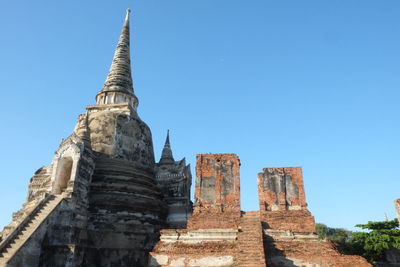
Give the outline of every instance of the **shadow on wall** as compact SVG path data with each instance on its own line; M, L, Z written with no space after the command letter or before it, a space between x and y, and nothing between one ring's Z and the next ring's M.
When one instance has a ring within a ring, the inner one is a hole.
M272 237L265 236L264 245L265 257L267 264L267 266L272 267L298 267L298 265L295 265L294 261L288 259L283 251L279 249L275 246L274 241Z

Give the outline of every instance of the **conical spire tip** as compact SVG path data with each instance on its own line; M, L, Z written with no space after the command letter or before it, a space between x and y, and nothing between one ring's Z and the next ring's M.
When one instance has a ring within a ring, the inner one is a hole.
M132 9L128 8L126 10L126 15L125 19L126 21L129 20L129 16L131 12L131 10Z
M167 131L167 135L165 145L170 145L169 134L169 128Z
M160 163L163 163L170 164L175 162L173 156L170 144L169 135L169 129L168 129L165 143L164 147L162 151L161 160L160 158Z

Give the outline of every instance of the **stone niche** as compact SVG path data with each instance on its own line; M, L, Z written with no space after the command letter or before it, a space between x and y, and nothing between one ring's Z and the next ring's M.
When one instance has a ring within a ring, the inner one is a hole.
M188 227L192 229L207 228L225 228L236 227L240 218L240 161L236 154L198 154L196 160L196 172L195 199L193 215L189 220Z

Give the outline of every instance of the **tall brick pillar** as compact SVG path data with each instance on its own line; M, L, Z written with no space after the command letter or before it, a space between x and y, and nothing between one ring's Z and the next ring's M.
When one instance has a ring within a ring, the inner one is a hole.
M264 168L262 172L258 174L258 185L259 205L261 214L268 228L280 230L291 230L295 232L315 232L315 225L314 218L308 210L305 196L302 171L301 167L286 167L284 168Z
M238 226L240 218L240 161L236 154L199 154L196 158L196 174L195 195L194 212L188 223L188 228L192 229L207 228L234 228Z

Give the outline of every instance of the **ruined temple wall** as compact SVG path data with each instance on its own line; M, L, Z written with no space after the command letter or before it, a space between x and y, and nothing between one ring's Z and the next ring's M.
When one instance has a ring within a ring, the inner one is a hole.
M195 202L193 216L189 219L188 224L186 229L167 229L161 230L160 240L150 254L150 259L149 266L210 266L219 267L235 266L239 248L237 240L239 230L238 229L240 222L240 179L239 172L240 162L238 157L234 154L203 154L197 155L196 170Z
M82 220L75 229L64 228L64 232L72 233L78 241L74 251L75 263L80 266L96 265L101 266L112 265L125 266L129 265L142 266L147 265L147 254L155 244L159 236L159 230L165 223L166 206L162 201L160 190L155 179L153 146L151 132L149 128L125 102L120 104L107 104L87 107L87 113L80 116L74 131L76 135L82 136L91 146L93 158L93 168L83 176L89 178L79 184L86 188L86 191L79 191L80 186L74 189L82 198L82 205L76 206L75 215ZM69 213L63 215L68 221ZM78 170L85 171L84 165Z
M195 211L189 221L187 229L167 229L161 230L160 240L150 254L149 266L253 266L286 267L301 266L338 267L353 266L368 267L372 266L362 257L343 255L337 251L332 243L321 239L315 233L315 225L314 218L307 209L301 168L272 168L264 169L263 173L259 174L259 183L261 210L256 212L247 212L235 213L239 208L237 204L240 196L232 187L228 194L230 198L224 197L223 180L233 181L234 185L239 179L239 161L235 154L207 154L197 156L196 174Z
M89 199L89 220L87 228L87 243L84 249L84 265L111 266L146 266L148 253L156 243L159 236L159 231L164 225L164 219L167 208L161 197L161 193L157 185L153 169L147 168L140 164L120 159L98 157L90 186Z
M184 267L197 267L201 266L224 267L230 267L239 266L235 264L236 263L237 245L235 242L223 241L213 241L209 242L205 241L194 243L188 243L178 242L171 244L164 242L159 242L155 248L150 254L150 258L148 267L175 267L179 266Z
M63 208L64 210L68 204L65 202L60 204L57 209L47 216L42 224L36 230L30 237L23 246L22 246L5 266L9 267L30 266L53 266L48 264L44 261L43 254L43 243L46 237L49 232L49 228L56 224L59 219L60 212ZM54 253L49 259L56 259ZM64 261L66 265L69 261ZM61 258L65 259L65 255ZM55 266L61 266L59 265L52 265Z
M48 228L42 245L43 247L41 257L43 261L40 266L59 266L63 262L69 262L74 265L80 265L83 260L82 247L86 246L87 242L87 227L89 216L88 209L89 205L88 198L90 186L95 165L95 156L90 148L81 142L77 143L70 143L70 147L72 146L79 147L79 158L76 163L76 169L71 180L68 183L67 189L62 193L65 197L64 204L59 208L57 218Z
M60 257L71 258L71 253L66 247L80 243L80 232L86 227L87 215L87 196L91 174L94 168L93 155L89 147L86 147L80 138L74 134L62 141L57 150L49 167L43 167L38 170L30 181L27 200L24 204L22 209L16 213L4 236L5 241L8 234L13 232L13 236L20 236L24 233L33 231L32 236L26 244L20 250L18 255L13 256L12 261L16 261L16 258L27 259L38 256L57 253ZM50 214L46 214L45 208L54 196L63 198L63 204ZM45 227L41 226L37 229L32 231L37 225L37 220L33 223L34 218L41 218L45 215L43 224ZM63 164L63 160L67 158L70 162L66 168ZM19 243L14 241L13 246L19 246ZM26 229L25 232L20 233L22 229ZM33 262L30 266L36 266ZM10 242L15 239L9 239ZM63 253L68 250L67 254Z
M74 133L69 137L62 141L53 158L52 165L52 169L49 175L50 186L47 190L47 194L54 198L62 198L61 204L44 219L45 230L38 230L34 232L34 238L30 238L31 242L41 243L40 260L40 266L60 266L62 262L69 262L78 264L82 260L78 255L79 248L85 241L86 231L88 216L87 210L88 206L88 193L92 175L94 168L94 156L89 146L79 137ZM66 158L71 162L66 168L63 164ZM26 251L22 258L30 258ZM42 216L46 214L42 212Z
M268 229L285 230L289 230L298 233L306 233L311 232L311 233L315 232L315 222L314 218L309 211L286 211L284 212L280 211L275 211L271 212L265 212L261 214L261 219L263 223L264 228Z
M265 246L267 262L268 267L282 267L305 266L332 267L347 267L351 266L364 267L373 267L364 258L360 256L346 255L340 254L331 242L318 239L319 240L299 241L285 241L279 240L269 243Z
M286 230L290 230L296 232L315 232L315 223L314 218L308 210L306 201L302 171L301 167L287 167L283 168L264 168L262 172L258 174L258 183L259 205L264 227L269 229Z
M236 228L240 220L240 161L236 154L199 154L196 158L196 172L195 199L193 215L188 222L188 228L193 229L216 228Z
M258 183L260 214L264 232L264 252L268 267L314 266L333 266L337 267L354 266L366 267L371 266L363 257L343 255L335 249L333 244L325 240L320 239L315 233L315 223L314 218L308 210L305 196L302 169L299 167L291 167L287 168L264 168L262 172L258 174Z
M258 182L259 202L260 210L266 211L306 210L307 205L305 197L303 179L301 167L291 167L289 168L264 168L262 172L258 174Z
M14 230L24 219L25 217L29 215L32 211L41 201L45 199L47 195L51 192L51 181L52 165L46 167L42 167L36 171L34 175L30 180L28 187L28 192L26 201L23 205L21 209L16 212L12 214L12 221L6 226L0 234L0 241L6 238L10 232Z

